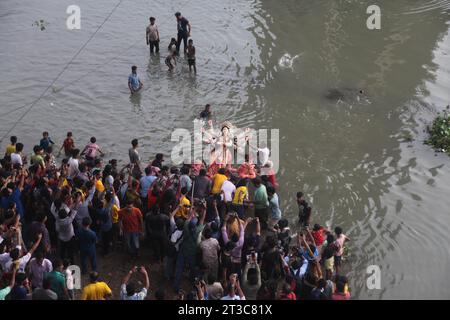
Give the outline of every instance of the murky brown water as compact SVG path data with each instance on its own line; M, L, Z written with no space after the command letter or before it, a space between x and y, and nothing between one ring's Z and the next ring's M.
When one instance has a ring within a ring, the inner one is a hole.
M167 153L171 151L170 133L174 127L191 128L193 118L207 102L213 105L217 120L230 120L240 126L280 129L280 194L285 215L294 219L297 213L294 197L296 191L303 190L313 204L316 221L332 226L341 225L352 238L349 261L352 293L357 298L450 298L450 286L446 280L450 269L450 243L449 156L435 153L422 143L426 124L450 102L450 36L449 32L450 1L402 0L378 1L382 11L382 30L370 32L366 27L368 1L234 0L124 1L47 94L27 113L14 131L26 145L27 153L46 129L56 141L61 142L69 128L81 146L93 133L109 155L126 159L130 139L136 137L142 141L142 153L148 158L160 151ZM64 0L2 0L0 6L0 136L4 134L51 82L109 13L117 2L104 0L76 2L81 8L81 31L70 31L65 28L66 8L73 2ZM192 22L199 74L195 77L188 75L186 63L180 63L175 74L168 74L161 58L149 58L144 36L148 16L156 15L162 39L162 53L176 30L173 14L178 9ZM139 99L130 99L126 84L131 64L136 64L146 88ZM366 285L366 267L372 264L380 265L382 272L382 290L367 290ZM299 56L290 68L279 67L279 60L286 53ZM31 26L38 18L50 22L45 32ZM343 99L330 99L330 89L338 89ZM368 96L358 98L356 91L362 87ZM404 139L410 134L415 141Z

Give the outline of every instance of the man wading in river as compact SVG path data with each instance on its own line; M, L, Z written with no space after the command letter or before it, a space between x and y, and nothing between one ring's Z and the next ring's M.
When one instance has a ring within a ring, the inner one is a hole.
M180 12L176 12L175 14L177 21L177 25L178 35L176 49L177 54L179 54L181 42L183 39L184 51L185 52L186 52L188 36L189 38L191 35L191 25L189 21L184 17L182 16Z
M150 54L153 54L154 52L159 53L159 44L160 40L158 28L154 21L156 20L153 16L149 18L151 24L147 27L146 32L146 41L148 46L149 44L150 48Z
M132 66L132 72L129 76L128 81L128 86L130 90L131 94L138 92L143 86L143 84L137 74L137 68L136 66Z

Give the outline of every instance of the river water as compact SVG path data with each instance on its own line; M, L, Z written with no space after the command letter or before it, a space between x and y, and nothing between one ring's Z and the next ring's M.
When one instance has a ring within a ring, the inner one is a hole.
M139 137L144 158L151 158L157 151L169 154L174 144L169 140L173 128L192 128L192 120L207 102L212 104L217 121L229 120L241 127L280 129L280 152L279 193L284 214L294 222L296 217L295 193L302 189L313 206L314 220L328 226L340 225L352 239L347 262L353 297L364 299L450 299L450 285L447 280L450 267L449 231L450 217L450 158L423 145L425 127L450 101L450 1L406 0L378 1L381 11L381 30L368 30L366 9L372 1L340 0L333 1L273 0L190 0L164 1L124 0L86 46L38 102L29 108L101 24L118 2L110 0L76 0L81 9L81 30L67 30L66 25L66 8L74 2L65 0L1 0L0 8L0 136L5 135L19 119L12 133L18 135L28 154L46 129L59 144L68 130L72 130L80 147L94 134L108 156L126 159L130 140ZM197 53L198 76L189 75L187 63L181 59L175 73L169 74L163 62L169 39L177 34L173 13L179 10L191 21ZM157 18L162 41L162 56L150 58L144 39L146 25L150 14ZM131 98L127 88L127 76L132 64L136 64L145 87L140 96ZM366 285L368 265L378 265L381 270L381 290L369 290ZM297 57L289 67L278 64L284 54ZM49 23L44 31L31 24L42 18ZM3 150L8 140L8 136L1 144Z

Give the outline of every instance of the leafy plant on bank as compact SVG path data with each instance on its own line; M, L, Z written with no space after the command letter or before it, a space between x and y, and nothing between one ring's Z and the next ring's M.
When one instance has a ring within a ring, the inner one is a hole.
M427 129L429 134L429 138L424 143L432 146L439 151L444 152L450 155L450 114L448 113L449 105L447 108L442 115L438 115L438 117L434 120L431 129L428 125Z

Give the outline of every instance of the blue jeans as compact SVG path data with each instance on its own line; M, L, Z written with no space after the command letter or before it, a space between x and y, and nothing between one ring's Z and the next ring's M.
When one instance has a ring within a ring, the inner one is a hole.
M186 262L188 264L190 271L190 279L192 282L197 274L196 267L196 258L195 254L193 255L185 255L180 251L178 255L176 263L175 280L174 287L177 292L180 288L181 277L182 277Z
M139 246L139 233L131 232L129 233L124 233L124 238L127 248L128 252L133 255L137 255L138 254Z
M95 248L89 250L83 251L85 250L80 251L81 265L81 269L82 273L86 273L87 269L88 261L90 262L92 271L97 271L96 252Z

